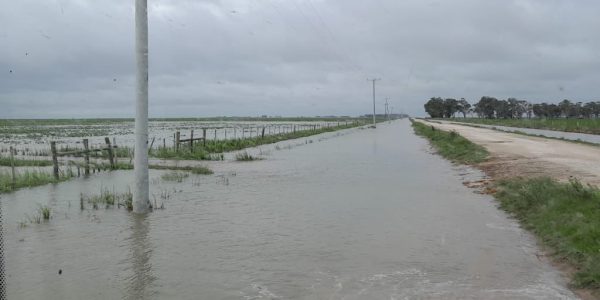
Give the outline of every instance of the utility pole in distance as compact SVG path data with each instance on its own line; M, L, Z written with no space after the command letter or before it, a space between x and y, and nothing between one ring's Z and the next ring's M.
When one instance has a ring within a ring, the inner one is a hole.
M381 80L381 78L375 78L371 79L367 79L368 81L372 81L373 91L373 127L376 128L376 120L375 103L375 98L376 100L375 93L375 82L379 80Z
M385 109L385 115L387 120L389 121L389 108L388 110L389 105L388 102L389 98L387 97L386 96Z
M135 186L133 196L133 209L134 213L146 213L149 207L149 184L148 161L148 58L148 25L147 0L135 0L135 26L136 42L135 46L137 70L136 79L136 101L135 134L134 165Z

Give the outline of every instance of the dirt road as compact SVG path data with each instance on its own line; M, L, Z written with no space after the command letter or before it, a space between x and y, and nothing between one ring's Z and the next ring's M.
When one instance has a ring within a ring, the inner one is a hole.
M471 141L484 147L490 152L491 156L489 160L478 165L483 170L490 176L495 179L518 176L528 177L547 176L563 181L567 180L571 177L575 177L585 183L600 185L600 147L570 142L496 131L494 130L460 125L443 122L439 123L429 122L422 120L416 120L446 131L453 130Z

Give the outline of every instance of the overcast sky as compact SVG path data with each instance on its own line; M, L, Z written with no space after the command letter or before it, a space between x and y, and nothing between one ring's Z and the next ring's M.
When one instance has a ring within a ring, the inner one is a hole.
M533 101L557 101L566 98L576 101L600 100L600 1L554 1L466 0L462 1L337 0L149 0L150 39L150 115L154 117L242 115L358 115L372 111L370 77L382 78L377 83L377 112L382 112L386 96L396 112L424 115L423 103L432 96L464 98L473 103L485 95L501 98L513 97ZM134 0L0 0L0 118L107 117L133 117L135 93L134 18Z

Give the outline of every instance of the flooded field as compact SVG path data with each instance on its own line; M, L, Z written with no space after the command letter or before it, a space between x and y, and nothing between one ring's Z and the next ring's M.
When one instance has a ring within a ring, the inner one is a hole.
M462 181L479 179L483 174L467 167L455 166L430 152L427 141L414 135L407 119L378 125L377 129L350 129L253 149L264 154L264 160L249 162L220 161L208 162L215 175L191 175L178 181L164 180L165 171L150 170L152 202L165 207L138 218L122 208L79 208L82 195L97 194L103 189L124 193L133 185L132 171L113 171L57 184L22 190L1 196L8 294L9 299L141 299L567 299L576 298L566 287L565 278L540 255L534 238L498 209L491 196L478 194L462 185ZM22 226L21 222L41 206L48 206L52 212L51 220Z
M14 146L22 155L31 156L49 156L49 141L55 141L59 147L81 147L83 137L89 139L90 145L103 145L105 136L109 138L121 147L133 147L134 141L134 121L107 121L81 125L74 122L64 122L74 124L36 124L33 120L30 125L24 122L9 126L0 126L0 152L7 152L9 146ZM189 138L192 129L196 131L196 137L202 137L202 129L207 128L207 140L222 140L253 137L263 133L261 129L265 128L265 135L270 135L292 130L305 130L315 125L324 127L350 123L355 120L328 121L149 121L149 139L154 141L153 146L173 146L176 132L181 131L181 138Z

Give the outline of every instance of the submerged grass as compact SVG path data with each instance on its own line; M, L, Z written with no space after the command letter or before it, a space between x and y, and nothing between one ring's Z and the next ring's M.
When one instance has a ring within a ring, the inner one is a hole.
M184 172L176 171L170 171L172 172L165 173L161 175L161 179L165 181L171 181L182 182L185 178L189 177L189 174Z
M245 151L244 152L238 153L235 157L237 161L250 161L259 160L259 158L251 155Z
M17 167L30 166L35 166L39 167L46 166L50 166L52 165L52 161L48 160L41 160L19 159L13 159L6 157L0 157L0 166L13 166Z
M50 183L56 183L60 182L65 181L75 176L70 169L68 171L60 175L57 180L53 175L53 174L41 171L32 170L20 171L17 172L15 178L14 183L10 172L0 172L0 193L4 193L11 192L18 189L26 187L31 187L43 185Z
M205 166L175 166L155 165L150 165L149 167L150 169L165 170L170 170L189 171L194 174L207 175L213 174L212 170Z
M412 121L413 128L416 134L427 138L437 150L440 155L455 162L467 164L479 163L486 160L489 154L485 148L475 144L453 131L451 132L443 131L416 121Z
M574 286L584 288L600 289L600 190L593 186L585 186L577 180L572 180L568 183L560 183L549 178L537 178L535 179L516 179L506 180L499 183L499 191L495 196L501 202L501 207L515 216L526 228L539 236L543 243L553 249L557 258L566 261L575 266L577 270L573 279Z
M85 209L85 203L91 204L94 209L98 209L100 205L104 205L107 208L112 206L116 206L118 207L123 206L129 210L133 210L132 201L133 196L130 190L124 193L117 193L106 188L101 188L100 194L85 196L81 193L80 200L80 209L83 210Z

